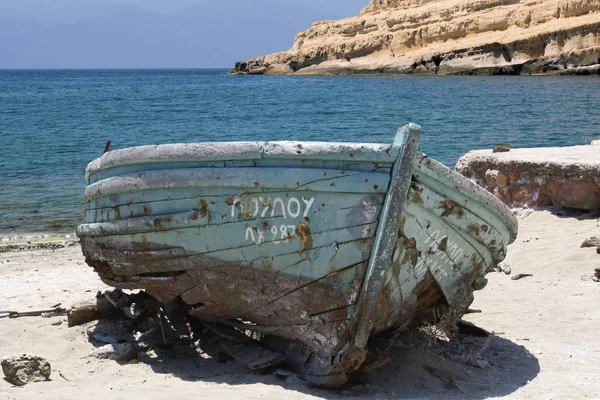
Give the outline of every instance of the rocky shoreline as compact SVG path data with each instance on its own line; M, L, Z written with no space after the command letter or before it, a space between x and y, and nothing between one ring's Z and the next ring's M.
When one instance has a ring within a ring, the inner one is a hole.
M600 74L600 0L543 0L532 4L511 0L470 0L460 3L449 0L382 1L372 0L359 16L338 21L317 22L307 31L299 33L292 48L288 51L237 62L231 73L241 74L316 75L385 74L458 75L523 75L527 74L580 75Z

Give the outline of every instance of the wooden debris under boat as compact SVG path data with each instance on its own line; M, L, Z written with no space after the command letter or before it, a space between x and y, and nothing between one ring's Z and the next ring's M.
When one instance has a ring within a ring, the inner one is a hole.
M385 331L411 328L440 315L463 316L473 299L473 292L486 286L485 275L504 259L507 245L515 239L518 223L508 208L490 193L417 150L421 128L413 123L401 128L393 144L370 144L302 142L239 142L146 146L109 152L88 165L85 198L85 223L77 227L86 261L108 285L123 289L142 289L161 302L180 300L191 316L205 322L222 324L262 336L262 344L283 356L287 364L309 383L325 387L341 386L365 360L369 337Z

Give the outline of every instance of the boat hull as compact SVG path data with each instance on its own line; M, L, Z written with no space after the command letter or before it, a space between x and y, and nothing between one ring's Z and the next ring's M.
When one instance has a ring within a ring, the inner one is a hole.
M287 344L282 350L290 362L295 363L305 379L323 386L338 386L364 361L366 340L359 338L387 330L409 328L432 318L437 313L462 315L472 300L472 292L485 286L485 274L504 258L506 247L516 236L516 221L505 207L490 194L425 155L405 153L405 144L381 145L281 142L273 143L219 143L146 147L109 153L88 166L85 221L77 230L86 260L108 285L125 289L144 289L160 301L182 299L191 315L205 321L215 321L285 339ZM404 189L396 184L394 176L404 176Z

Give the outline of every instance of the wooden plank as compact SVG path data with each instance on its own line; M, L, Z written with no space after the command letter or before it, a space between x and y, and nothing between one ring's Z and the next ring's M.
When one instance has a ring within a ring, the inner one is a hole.
M383 195L343 193L336 194L317 192L270 192L251 194L238 194L232 191L218 196L200 196L177 200L173 199L141 202L127 202L128 198L119 198L122 202L115 202L113 206L106 206L116 199L111 196L90 202L90 208L84 211L87 224L146 217L167 220L169 215L196 211L203 217L204 224L216 224L247 221L261 224L275 218L295 221L295 223L316 221L325 217L329 219L349 217L352 224L368 221L360 215L370 215L378 212L383 202ZM189 226L202 226L192 220ZM166 226L177 227L168 221L164 221ZM101 205L108 207L97 207Z
M420 184L413 184L409 196L413 201L407 205L407 210L413 215L426 215L430 213L442 219L458 231L457 233L464 237L468 236L476 239L494 253L494 259L501 260L506 256L506 244L505 239L501 233L492 225L488 225L486 221L470 211L468 208L461 206L440 195L432 190Z
M250 246L242 248L224 250L204 255L206 257L223 262L239 263L239 264L277 274L295 276L305 279L314 280L368 259L370 243L364 243L362 239L338 243L326 239L323 246L314 248L307 252L298 251L297 249L283 253L279 253L279 248L272 250ZM150 260L137 252L134 259L121 250L117 251L99 251L113 266L113 270L116 274L125 276L146 273L156 273L180 270L180 262L170 262L178 257ZM197 259L196 269L202 267L203 254L193 254L188 256ZM108 243L108 248L120 248L112 243ZM340 286L348 282L339 282ZM171 263L174 267L170 267Z
M367 344L370 335L375 325L375 320L379 307L380 296L396 243L398 236L398 230L406 202L415 163L421 129L419 125L409 124L399 130L394 144L400 147L398 157L394 165L391 180L387 192L369 265L357 305L357 312L355 319L357 323L354 341L352 345L354 349L363 349Z
M341 170L383 173L389 174L393 162L377 161L335 160L311 160L300 158L276 159L268 159L229 160L213 161L184 161L157 163L147 162L136 164L127 164L99 170L91 174L88 178L88 184L93 184L103 179L135 173L151 171L202 168L266 168L270 167L275 168L307 168Z
M243 160L259 160L265 158L285 159L301 157L306 160L332 160L371 161L392 162L396 157L395 150L391 145L382 144L338 143L330 142L284 142L210 142L204 143L153 145L136 147L109 152L89 164L86 170L86 178L100 171L130 164L143 164L152 163L159 165L168 163Z
M101 170L129 164L142 164L153 163L158 164L179 161L206 161L229 160L249 160L262 158L263 148L264 143L258 142L232 142L222 143L209 142L205 143L152 145L142 146L112 151L91 162L86 169L86 178Z
M416 180L451 201L469 210L480 218L486 221L489 226L493 226L503 236L506 243L512 243L516 237L518 226L517 220L508 207L498 199L483 188L440 163L421 154L418 160L414 174Z
M387 144L324 142L305 142L282 141L278 142L270 142L265 144L263 158L268 159L302 158L306 160L345 160L367 162L371 161L386 162L393 162L396 158L398 150L391 145Z
M431 272L450 305L454 304L455 300L463 300L459 295L466 287L470 287L477 277L485 273L493 261L491 254L483 245L467 235L464 237L458 234L455 230L439 217L428 213L419 213L412 215L406 210L405 215L404 234L413 242L398 261L399 265L394 267L398 274L397 278L406 303L416 299L418 292L417 288L423 281L427 272Z
M195 168L146 172L110 178L98 182L90 185L85 190L84 201L88 201L96 197L107 196L130 191L159 190L171 190L177 188L193 187L234 188L254 190L258 188L264 188L269 190L316 191L342 193L384 193L390 179L385 174L339 170L322 170L307 168L284 168L280 170L272 168L246 168L242 169L222 168Z
M181 299L191 306L190 313L196 317L211 321L221 321L237 319L258 324L256 331L261 332L258 328L284 326L310 329L309 324L321 324L348 319L364 274L366 263L360 263L320 278L312 280L297 276L281 276L273 277L271 274L232 264L217 263L205 265L202 269L198 269L191 273L191 278L199 284L182 294Z

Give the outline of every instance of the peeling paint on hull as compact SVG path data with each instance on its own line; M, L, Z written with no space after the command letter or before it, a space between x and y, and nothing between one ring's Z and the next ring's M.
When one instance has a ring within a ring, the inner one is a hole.
M161 301L181 297L193 317L239 326L251 321L250 329L287 341L281 351L308 381L326 387L340 386L364 360L368 336L387 330L415 326L440 311L462 314L472 301L472 291L485 286L485 274L504 258L507 245L516 238L516 220L507 208L485 190L417 151L419 126L404 126L393 145L292 142L250 143L215 143L180 145L148 146L111 152L92 162L87 169L85 223L77 228L86 260L110 286L128 289L144 289Z

